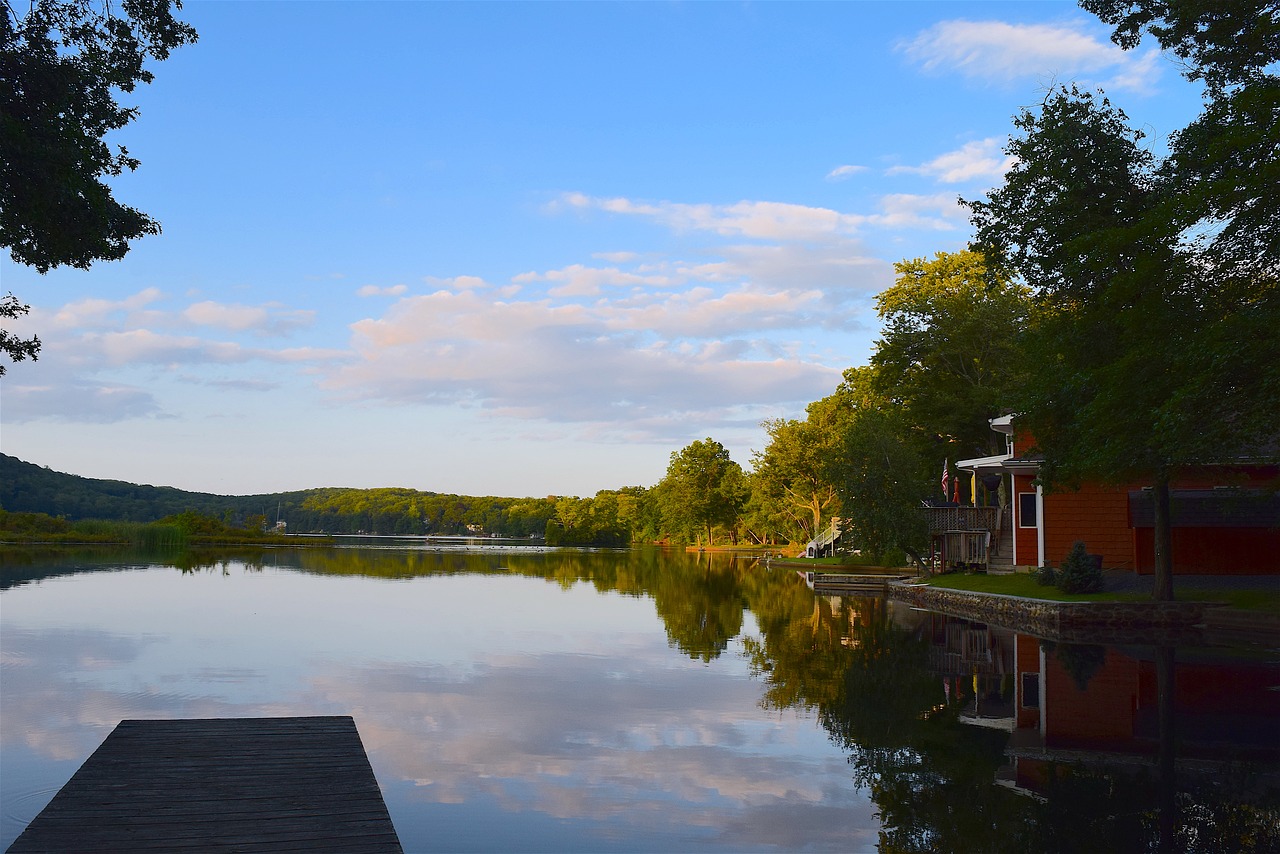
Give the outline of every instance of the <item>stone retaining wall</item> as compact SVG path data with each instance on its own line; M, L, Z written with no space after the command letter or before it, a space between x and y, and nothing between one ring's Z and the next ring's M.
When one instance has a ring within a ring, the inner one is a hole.
M906 583L894 583L889 586L889 597L908 604L1055 640L1080 643L1187 642L1199 639L1207 610L1219 607L1210 603L1186 602L1058 602L995 594L978 593Z

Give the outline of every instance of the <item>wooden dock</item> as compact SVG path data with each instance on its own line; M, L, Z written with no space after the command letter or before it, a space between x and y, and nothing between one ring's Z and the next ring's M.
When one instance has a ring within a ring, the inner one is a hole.
M807 583L818 595L854 595L858 594L879 595L887 592L889 583L910 577L896 573L837 573L808 571L803 573Z
M123 720L9 848L11 854L54 851L133 852L197 850L204 852L342 852L348 854L403 851L351 716L174 720Z

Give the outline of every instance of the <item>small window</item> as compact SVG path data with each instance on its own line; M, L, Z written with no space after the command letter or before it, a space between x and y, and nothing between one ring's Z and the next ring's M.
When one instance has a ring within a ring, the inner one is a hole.
M1035 493L1019 493L1018 498L1019 502L1018 511L1019 527L1026 528L1033 528L1037 527L1037 497Z
M1039 672L1021 672L1022 689L1021 706L1024 708L1038 708L1040 704L1039 701Z

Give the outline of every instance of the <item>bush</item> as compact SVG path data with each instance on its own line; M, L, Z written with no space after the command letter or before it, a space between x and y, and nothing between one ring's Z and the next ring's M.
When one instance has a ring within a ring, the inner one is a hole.
M1057 587L1067 593L1087 593L1100 592L1103 588L1103 576L1093 557L1088 554L1085 544L1081 541L1076 541L1067 556L1063 561L1058 574Z
M1051 563L1047 563L1039 568L1032 574L1035 580L1040 586L1056 586L1058 577Z

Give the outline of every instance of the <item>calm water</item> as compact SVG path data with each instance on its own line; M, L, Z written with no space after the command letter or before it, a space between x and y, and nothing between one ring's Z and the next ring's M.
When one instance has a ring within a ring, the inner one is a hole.
M871 599L818 597L791 571L761 567L752 559L655 551L587 552L459 546L290 550L175 560L99 555L0 554L0 848L10 843L121 719L350 714L354 717L406 851L1051 850L1272 850L1280 845L1277 799L1280 669L1274 649L1069 646Z

